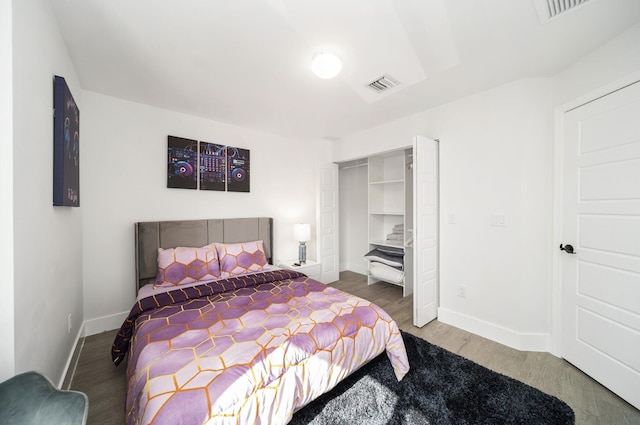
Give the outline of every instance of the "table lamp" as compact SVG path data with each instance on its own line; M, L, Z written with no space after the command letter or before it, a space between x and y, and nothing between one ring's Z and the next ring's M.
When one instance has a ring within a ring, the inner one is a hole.
M306 261L306 242L311 240L311 231L310 224L294 224L294 236L295 240L299 242L299 263L303 265Z

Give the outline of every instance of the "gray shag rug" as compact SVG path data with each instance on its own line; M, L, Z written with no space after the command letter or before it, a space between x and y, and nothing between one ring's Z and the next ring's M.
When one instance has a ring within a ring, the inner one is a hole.
M521 382L495 372L410 334L402 332L412 370L398 383L385 352L357 371L329 392L294 414L290 424L369 424L373 425L410 424L450 425L455 424L509 424L566 425L575 423L574 412L565 402Z

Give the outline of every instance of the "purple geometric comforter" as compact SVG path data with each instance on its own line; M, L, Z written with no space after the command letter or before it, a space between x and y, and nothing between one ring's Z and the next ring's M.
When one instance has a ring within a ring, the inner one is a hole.
M140 300L133 308L115 340L112 355L116 364L122 361L129 347L126 417L129 424L287 424L294 412L330 389L352 372L385 350L400 381L409 369L403 341L396 323L382 309L367 301L310 279L298 272L278 270L227 279L169 292Z

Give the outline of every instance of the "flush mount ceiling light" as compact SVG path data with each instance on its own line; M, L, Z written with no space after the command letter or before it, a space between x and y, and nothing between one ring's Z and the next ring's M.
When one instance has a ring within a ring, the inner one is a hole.
M314 56L311 63L311 68L315 75L323 79L328 79L333 78L339 74L342 68L342 63L340 58L336 54L324 52L320 52Z

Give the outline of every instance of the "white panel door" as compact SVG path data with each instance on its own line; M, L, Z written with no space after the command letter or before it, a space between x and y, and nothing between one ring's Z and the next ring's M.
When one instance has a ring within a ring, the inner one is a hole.
M318 161L317 166L317 220L318 260L321 264L321 275L320 280L324 283L330 283L339 280L339 226L339 217L338 202L339 198L338 173L338 165L333 163L327 163Z
M413 257L414 289L413 297L414 311L414 325L420 328L437 317L438 297L438 283L439 279L438 264L438 142L422 136L417 136L414 141L414 175L413 188L414 202Z
M563 244L571 244L576 253L563 252L561 258L562 280L562 356L636 407L640 409L640 82L567 112L564 117L563 190Z

